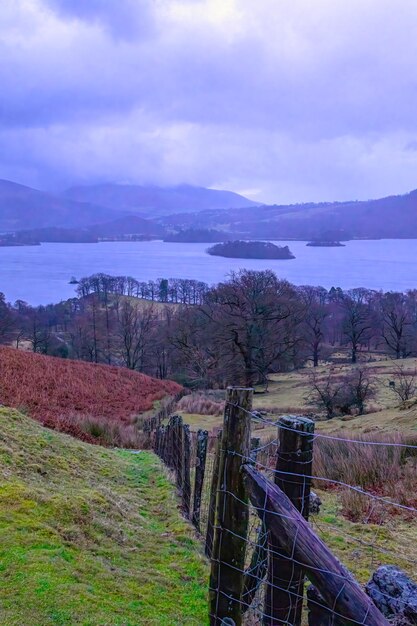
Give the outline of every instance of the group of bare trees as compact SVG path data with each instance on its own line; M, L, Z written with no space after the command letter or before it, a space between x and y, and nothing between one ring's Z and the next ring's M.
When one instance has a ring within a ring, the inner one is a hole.
M379 351L398 359L417 354L417 290L404 293L384 293L363 289L343 290L307 286L297 287L279 278L271 271L241 271L230 275L229 279L212 288L199 281L162 279L145 283L126 277L110 277L104 274L97 274L81 280L78 286L78 297L55 305L32 307L19 300L13 306L0 297L0 342L18 345L23 341L35 352L123 366L163 378L171 377L192 385L206 387L240 382L244 384L267 383L268 374L298 367L310 361L315 367L340 349L349 354L352 364L365 357L368 352Z
M125 296L144 299L155 302L196 305L203 303L208 287L206 283L192 279L162 278L145 282L137 280L129 276L112 276L101 272L81 279L78 283L77 292L78 297L85 297L91 294L106 298L108 295Z

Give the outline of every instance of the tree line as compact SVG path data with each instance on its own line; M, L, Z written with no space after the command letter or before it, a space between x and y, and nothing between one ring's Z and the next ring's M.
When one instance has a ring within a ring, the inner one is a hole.
M161 378L172 378L190 386L213 387L239 383L247 385L267 382L269 373L288 371L310 362L315 366L342 349L354 364L376 350L398 360L417 355L417 289L406 292L383 292L360 288L348 290L294 285L277 277L272 271L240 271L231 274L227 280L212 287L197 281L174 279L141 282L129 277L116 277L98 274L79 280L77 297L55 304L33 307L22 301L8 303L2 294L0 301L0 342L21 347L23 343L34 352L123 366Z

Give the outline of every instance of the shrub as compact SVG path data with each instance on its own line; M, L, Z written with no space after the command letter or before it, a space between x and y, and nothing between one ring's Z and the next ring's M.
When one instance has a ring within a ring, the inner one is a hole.
M415 478L417 470L417 455L414 449L383 444L402 444L417 445L417 437L409 438L396 434L383 436L379 435L378 439L382 445L366 445L349 441L349 437L343 432L343 440L326 439L318 437L314 444L314 463L313 474L318 477L326 478L365 490L375 495L382 496L405 505L415 506L417 498L415 491ZM383 503L379 506L377 501L350 489L342 488L341 499L344 514L354 521L367 521L383 520L385 513L390 514L399 510ZM336 487L333 483L320 480L315 482L317 487L328 489ZM352 438L366 443L372 441L371 436L354 437L352 433Z
M224 401L218 400L205 394L195 393L183 397L178 403L177 406L178 411L181 411L192 414L218 416L222 415L224 408Z
M137 447L133 421L138 414L153 410L155 401L162 400L167 396L173 396L181 391L181 387L174 382L157 380L126 368L95 364L50 357L3 347L0 350L0 403L13 407L25 407L28 415L37 419L45 425L63 431L87 441L104 443L108 441L110 445Z

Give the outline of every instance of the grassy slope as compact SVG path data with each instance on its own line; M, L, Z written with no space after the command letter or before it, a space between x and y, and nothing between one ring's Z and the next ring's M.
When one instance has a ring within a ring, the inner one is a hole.
M388 517L383 524L372 524L354 523L346 519L340 512L340 503L336 494L328 491L315 490L321 497L323 504L319 515L312 516L311 521L314 529L332 551L355 576L362 583L366 583L370 578L372 573L381 565L391 564L401 568L417 581L417 567L416 516L411 514L409 518L397 516Z
M5 626L74 625L93 626L147 626L202 625L206 623L207 568L191 529L180 517L172 489L156 457L148 452L136 455L91 446L45 428L15 411L3 408L0 412L0 465L2 477L0 485L0 623Z
M330 548L361 582L369 580L371 574L380 564L396 564L417 580L417 516L412 514L408 517L401 515L387 516L382 525L357 523L351 522L341 514L341 503L337 493L330 491L319 491L323 504L320 514L312 518L315 529ZM378 380L376 399L371 401L375 411L367 415L350 418L335 418L329 421L321 421L316 424L316 431L351 438L357 435L367 434L377 439L385 434L398 432L404 435L417 435L417 406L412 409L399 411L397 398L387 387L387 382L392 378L393 366L392 359L369 364ZM309 368L287 374L273 375L268 393L254 395L254 405L256 409L266 409L275 415L286 413L306 413L312 410L307 401ZM183 414L185 420L190 423L193 429L202 428L212 429L221 425L223 417ZM276 428L253 423L253 429L262 440L276 437ZM400 362L412 371L417 365L417 359L408 359ZM351 367L347 365L343 365L340 370L347 371ZM320 367L319 372L326 373L326 368Z
M56 428L82 438L83 434L79 427L77 418L93 417L101 423L127 425L134 423L137 416L153 409L155 403L167 396L176 394L181 388L178 384L167 380L158 380L126 368L51 357L9 348L0 347L0 400L3 404L23 410L49 427Z
M337 433L341 431L350 432L354 434L375 432L388 433L399 432L405 435L417 435L417 406L405 411L398 409L399 400L388 387L388 381L393 378L395 362L391 360L378 361L368 365L376 378L376 398L370 401L370 411L367 415L351 418L335 418L329 421L321 421L316 423L316 429L321 432ZM306 414L315 410L308 402L308 379L311 369L305 368L295 372L272 375L268 393L254 394L254 408L268 411L275 415L290 414ZM194 429L203 428L211 429L222 424L223 417L188 414L181 413L185 419ZM417 359L406 359L401 361L401 365L410 370L417 368ZM263 428L258 424L257 428L261 437L272 435L276 429ZM338 373L346 373L351 369L351 365L342 365L337 368ZM318 373L325 374L329 370L325 367L318 367Z

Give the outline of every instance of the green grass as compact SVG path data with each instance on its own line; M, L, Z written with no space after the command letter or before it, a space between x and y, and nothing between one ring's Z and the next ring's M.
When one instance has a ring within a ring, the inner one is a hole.
M391 564L401 568L415 580L417 576L417 550L415 520L412 516L409 520L398 516L389 517L383 525L356 523L347 520L340 512L341 507L337 493L326 491L314 491L319 494L323 504L319 515L311 515L311 522L315 531L332 551L362 584L368 582L373 572L381 565Z
M369 367L375 379L376 396L369 401L367 415L355 417L337 417L330 420L317 421L316 430L320 432L332 433L349 432L350 436L354 434L384 433L389 434L397 432L405 436L417 434L417 406L407 410L400 410L398 397L389 388L388 383L395 375L395 367L399 364L391 359L386 359L363 364ZM270 375L268 393L262 393L262 389L257 389L253 401L254 409L267 411L270 417L286 414L303 414L316 413L316 408L309 403L309 377L313 368L306 367L294 372ZM211 430L222 426L223 416L210 416L182 413L185 422L189 424L194 431L200 428ZM256 424L257 435L264 439L274 436L276 429ZM417 367L417 359L402 359L400 364L411 371ZM346 374L353 368L350 364L337 364L337 374ZM326 375L330 366L324 365L317 369L318 374Z
M78 625L89 626L148 626L203 625L207 623L207 566L199 544L190 527L180 516L172 487L156 457L147 451L136 455L91 446L46 429L18 412L2 408L0 412L0 577L0 623L4 626Z

